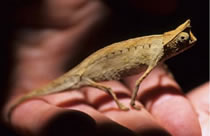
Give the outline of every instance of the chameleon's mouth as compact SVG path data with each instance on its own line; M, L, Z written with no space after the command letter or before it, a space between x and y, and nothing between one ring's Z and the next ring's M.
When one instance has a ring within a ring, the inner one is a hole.
M189 44L194 44L197 40L197 39L193 34L191 31L190 29L189 34L190 37Z

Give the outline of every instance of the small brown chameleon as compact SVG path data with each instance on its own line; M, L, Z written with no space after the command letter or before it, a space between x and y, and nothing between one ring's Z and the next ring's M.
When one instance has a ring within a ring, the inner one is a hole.
M9 109L8 115L8 119L10 119L11 114L14 109L25 100L35 97L49 94L61 92L74 89L79 88L86 86L94 87L104 91L111 95L119 108L123 110L128 110L128 108L119 102L119 101L112 89L108 87L97 82L103 81L114 80L118 80L125 76L136 74L142 71L146 68L143 74L136 82L135 88L132 94L130 105L135 108L135 101L139 87L141 83L154 68L160 63L171 57L176 55L184 51L192 46L197 40L191 31L190 20L188 20L174 30L164 33L160 35L154 35L135 38L120 42L112 44L108 46L97 51L88 57L78 65L62 76L53 81L47 85L41 88L35 90L25 95L16 101Z

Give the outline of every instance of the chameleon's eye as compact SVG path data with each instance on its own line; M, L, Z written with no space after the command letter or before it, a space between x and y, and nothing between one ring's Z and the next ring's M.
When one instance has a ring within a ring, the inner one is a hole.
M188 40L189 40L189 34L186 32L181 32L178 36L178 37L179 42L184 42Z

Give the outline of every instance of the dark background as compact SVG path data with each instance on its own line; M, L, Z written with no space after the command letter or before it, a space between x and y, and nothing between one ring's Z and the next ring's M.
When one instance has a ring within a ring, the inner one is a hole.
M100 28L96 34L89 39L89 46L91 42L95 47L84 46L84 55L76 60L73 64L77 63L92 52L106 45L119 41L135 37L146 35L163 33L164 32L175 28L188 19L191 19L192 25L192 32L194 33L198 40L197 44L189 50L167 61L167 62L177 81L183 89L184 92L187 92L191 89L209 80L209 6L208 0L192 1L194 0L123 0L104 0L104 2L109 8L112 14L108 18L104 24L104 28ZM15 11L23 5L25 1L17 0L12 2L8 1L1 4L1 10L0 14L1 18L1 54L0 68L1 78L1 94L0 103L3 103L8 85L8 81L11 68L14 63L12 54L13 48L9 46L11 42L12 31L15 26L11 20L12 20ZM0 127L1 135L15 135L14 133L1 124Z
M107 29L107 30L109 33L107 36L109 40L107 43L110 43L123 40L134 37L153 34L157 34L165 32L175 28L184 22L188 19L191 19L192 28L192 32L194 33L198 40L197 44L193 47L187 51L171 59L166 62L174 75L177 81L183 89L184 93L195 87L209 80L209 23L208 0L199 1L187 0L149 0L130 0L124 1L120 1L107 0L112 6L114 13L111 20L109 24L111 30ZM174 2L173 6L167 7L167 4L170 5ZM111 33L108 31L113 31Z

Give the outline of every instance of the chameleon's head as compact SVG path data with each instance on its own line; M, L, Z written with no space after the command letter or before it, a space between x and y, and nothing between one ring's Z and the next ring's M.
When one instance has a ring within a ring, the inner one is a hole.
M167 32L163 34L164 52L165 55L167 55L167 58L176 55L193 46L194 44L197 40L195 36L193 35L191 31L190 20L187 20L187 21L178 27L174 30Z

